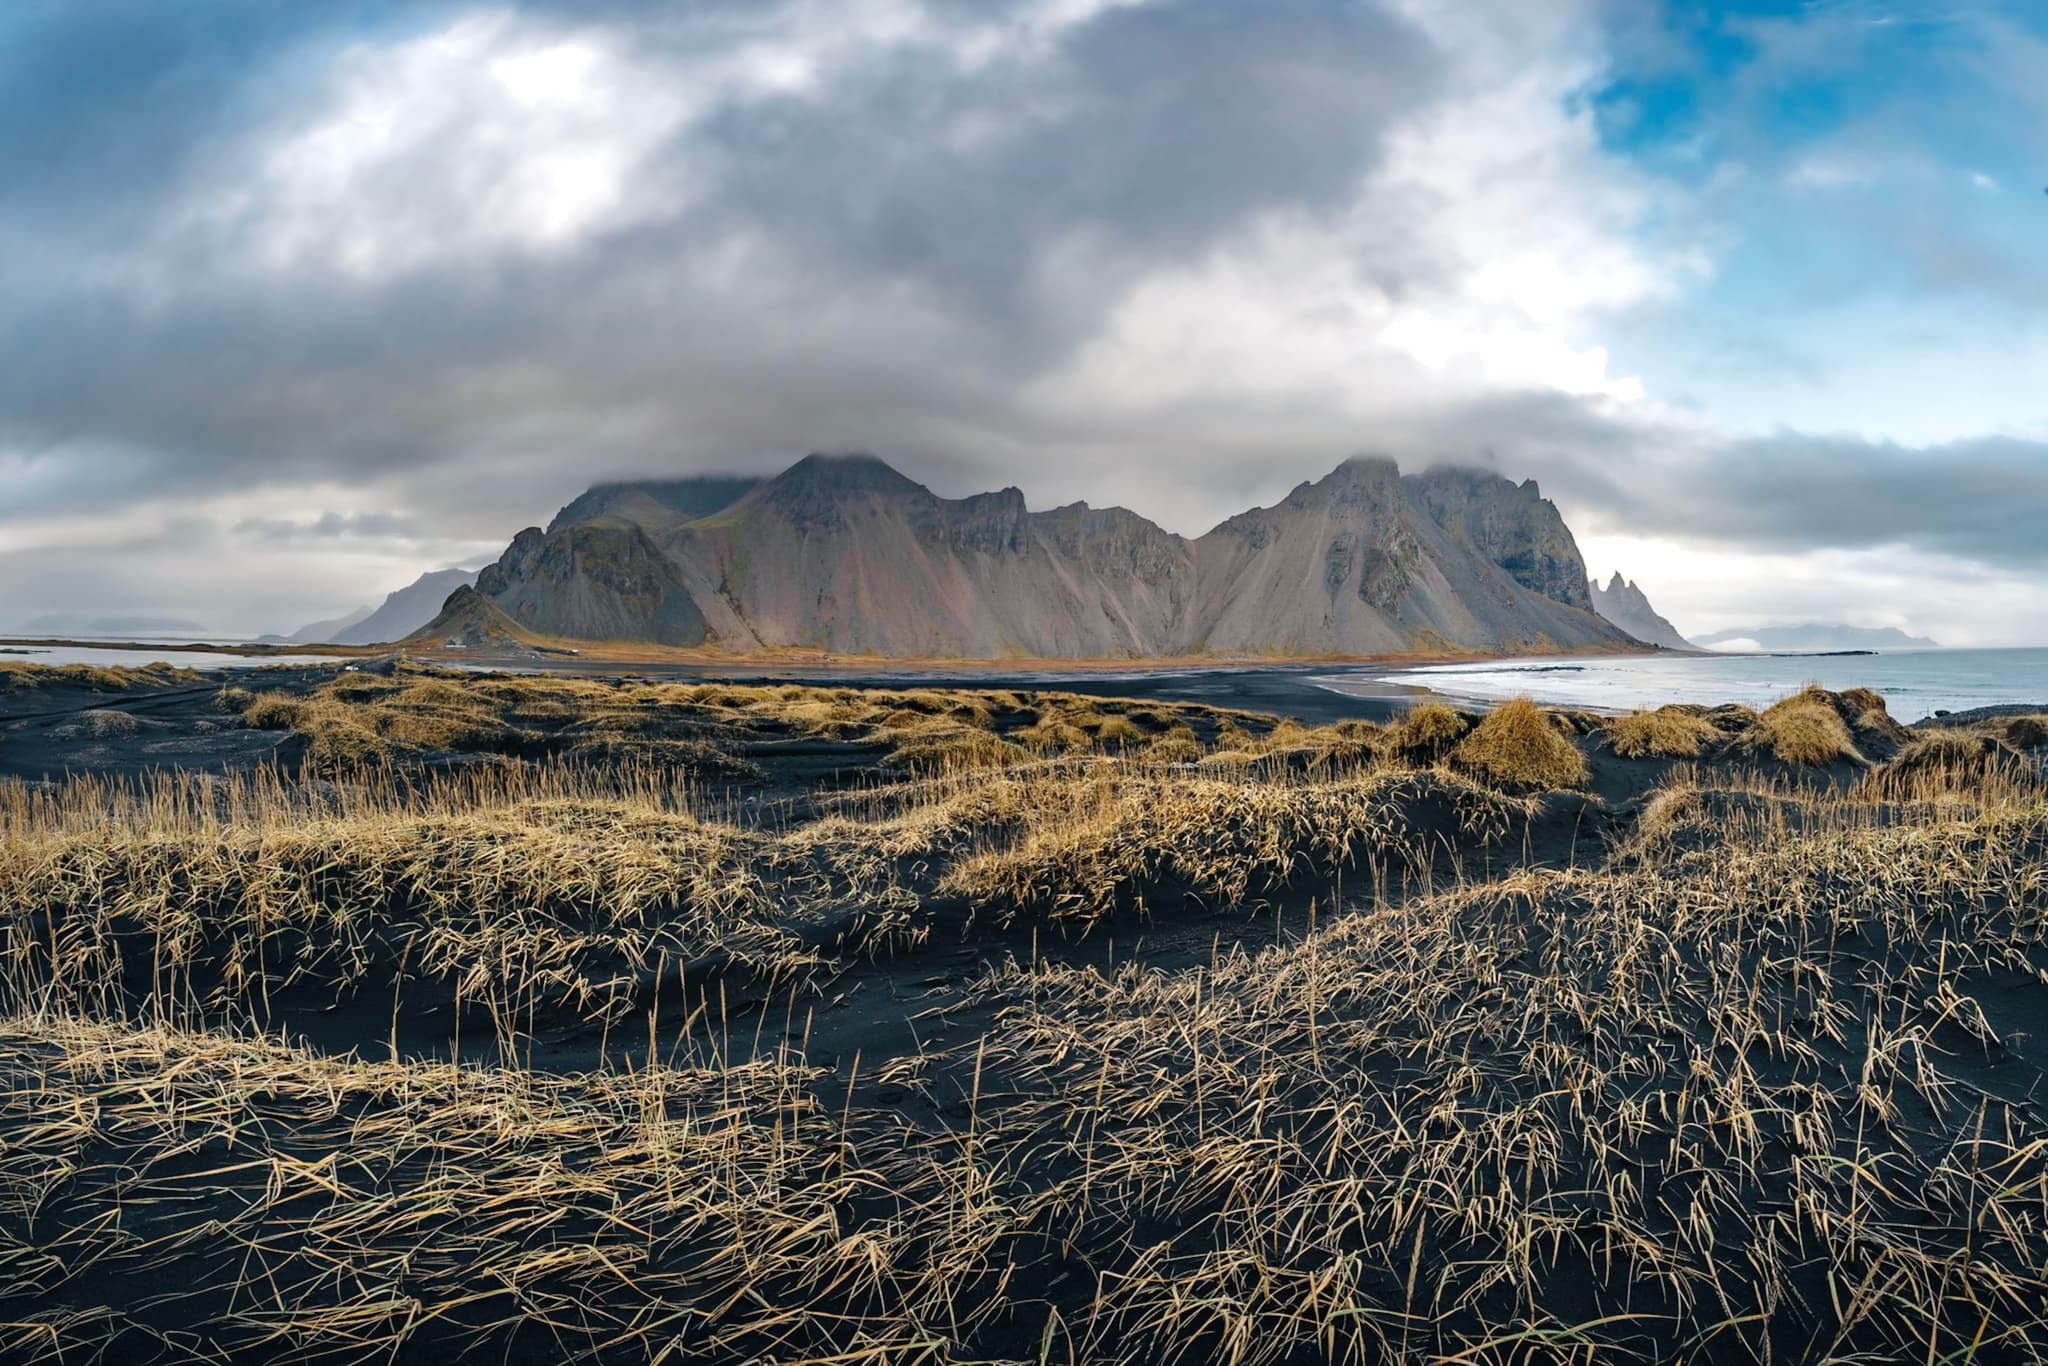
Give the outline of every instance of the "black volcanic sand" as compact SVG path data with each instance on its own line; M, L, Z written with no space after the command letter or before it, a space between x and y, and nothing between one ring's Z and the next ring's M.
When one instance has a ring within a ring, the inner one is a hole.
M1600 869L1639 836L1650 798L1678 766L1667 760L1620 760L1582 737L1592 774L1587 793L1549 793L1520 826L1480 841L1426 794L1405 808L1413 832L1435 850L1428 865L1393 872L1364 857L1309 867L1237 905L1217 905L1168 884L1083 925L1025 916L1000 924L921 886L930 933L914 939L829 941L833 968L794 980L762 979L743 965L711 956L641 984L626 1022L604 1027L563 1006L541 1007L521 1022L514 1058L499 1053L497 1021L481 1006L462 1007L448 982L385 972L343 997L323 985L278 986L250 1023L329 1055L518 1064L555 1075L643 1067L649 1055L717 1071L796 1054L820 1070L806 1084L822 1108L897 1138L952 1135L984 1116L1054 1095L1055 1078L1007 1030L1039 964L1096 969L1105 999L1151 990L1133 967L1174 979L1244 973L1239 955L1296 943L1363 906L1388 907L1528 869ZM305 693L334 674L308 668L111 694L59 689L0 698L0 775L40 780L77 773L124 778L163 768L234 774L296 757L291 737L243 729L213 707L222 680ZM1896 1030L1921 1022L1943 1070L1996 1123L2027 1133L2040 1125L2048 1027L2047 954L2027 943L2001 968L1972 978L1977 1001L2003 1042L1985 1045L1947 1015L1900 1002ZM856 674L758 679L840 687L1049 689L1105 697L1185 701L1294 716L1313 724L1394 715L1405 700L1329 693L1306 667L1140 675L975 675L971 680ZM727 794L732 819L779 823L809 817L812 797L879 780L882 747L796 735L746 734L729 748L764 774ZM1123 1269L1126 1248L1030 1242L1012 1253L1034 1267L1014 1319L983 1322L972 1335L970 1355L1040 1361L1052 1334L1044 1305L1077 1316L1095 1276ZM1890 1023L1846 1018L1825 1038L1803 1014L1810 988L1780 973L1790 949L1733 942L1709 965L1697 945L1671 943L1664 970L1753 977L1821 1066L1853 1070ZM1527 937L1494 971L1524 972L1552 958L1583 963L1588 986L1613 964L1570 932L1586 911L1566 889L1525 906L1509 893L1459 912L1466 942L1484 946L1512 920ZM1299 1072L1302 1093L1352 1124L1391 1117L1398 1085L1431 1086L1429 1069L1410 1074L1419 1040L1370 1040L1350 1046L1352 1083ZM1545 1293L1548 1315L1589 1320L1624 1299L1645 1316L1675 1312L1666 1289L1628 1284L1593 1257ZM1684 1201L1693 1175L1662 1150L1630 1152L1627 1168L1666 1202L1644 1235L1675 1244L1698 1231ZM1457 1272L1461 1244L1450 1234L1411 1241L1413 1263L1373 1270L1383 1300L1398 1308L1422 1284ZM1136 1237L1195 1248L1232 1205L1228 1194L1190 1194L1183 1215L1147 1215ZM1729 1359L1807 1360L1821 1348L1789 1313L1764 1332L1728 1332ZM1872 928L1827 944L1845 976L1918 953L1919 946ZM1469 1105L1521 1062L1524 1040L1472 1038L1457 1065L1474 1070ZM1954 1136L1909 1098L1900 1128L1883 1139L1933 1163ZM1779 814L1770 796L1744 795L1670 837L1676 851L1734 814L1798 825L1796 804ZM1573 1151L1551 1175L1518 1163L1489 1201L1541 1186L1571 1200ZM1844 765L1814 770L1766 766L1785 792L1842 790L1859 775ZM1930 933L2034 909L1968 902L1928 906ZM137 1288L94 1273L66 1287L67 1303L143 1303ZM1757 1085L1800 1086L1812 1068L1779 1047L1757 1057ZM549 1361L554 1346L540 1331L486 1349L488 1360ZM1854 1292L1800 1268L1787 1284L1810 1308ZM1070 1156L1018 1160L1020 1185L1069 1173ZM94 736L82 718L117 711L137 722L132 736ZM1719 1037L1719 1018L1682 1002L1677 1017L1700 1038ZM1490 1292L1471 1308L1511 1324L1519 1307ZM1336 1000L1322 1026L1338 1037L1361 1002ZM1188 1361L1224 1358L1224 1344L1197 1332ZM416 1338L400 1360L437 1360L440 1338ZM1253 1073L1269 1063L1246 1056L1209 1061ZM226 1165L226 1155L206 1150L189 1158L194 1169ZM1198 1109L1182 1137L1192 1152L1205 1121ZM1792 1141L1773 1126L1761 1145L1788 1151ZM1715 1214L1715 1235L1734 1243L1741 1232ZM1085 1001L1056 997L1049 1010L1084 1012ZM1688 1164L1714 1136L1701 1120ZM1976 1360L2019 1360L1994 1342ZM1621 1091L1649 1095L1653 1079L1631 1078ZM140 1004L152 984L128 982L131 1003ZM0 1317L22 1317L0 1286ZM1691 1360L1721 1359L1696 1343ZM1361 1210L1360 1237L1379 1215ZM855 1202L840 1217L876 1213ZM1269 1134L1277 1152L1296 1135ZM344 1114L332 1142L347 1144Z
M134 776L154 771L245 773L269 763L296 760L291 741L283 733L245 730L214 708L213 699L224 685L302 694L335 676L341 665L206 671L205 681L111 693L65 684L0 696L0 778L55 779L71 775ZM1292 717L1314 726L1355 719L1383 722L1399 716L1423 691L1389 690L1383 697L1334 693L1312 681L1329 666L1254 667L1153 673L1052 672L917 674L860 671L783 673L690 669L634 668L551 659L530 672L590 677L899 690L945 689L1071 692L1091 697L1185 702ZM825 777L848 767L848 747L787 744L751 756L768 764L780 787ZM80 722L92 712L118 712L134 717L139 727L133 736L96 736ZM877 753L851 755L853 769L870 768Z
M1483 839L1463 829L1450 806L1424 796L1403 811L1407 829L1434 852L1427 865L1393 872L1365 858L1310 869L1240 905L1222 906L1172 884L1149 889L1143 906L1120 905L1098 918L996 924L928 887L919 890L932 932L915 945L865 940L856 920L815 934L837 966L828 977L769 981L719 957L679 966L673 977L644 985L638 1006L654 1017L659 1052L738 1063L806 1039L813 1059L846 1074L855 1055L876 1060L974 1040L992 1024L998 1005L975 985L1001 964L1045 962L1114 970L1119 964L1182 971L1233 951L1298 941L1360 888L1391 900L1526 868L1597 866L1632 830L1645 800L1677 766L1670 760L1625 760L1582 738L1591 774L1586 791L1547 793L1531 819ZM290 732L248 730L213 705L220 686L231 684L303 696L337 675L334 667L218 671L203 682L109 694L70 686L0 697L0 776L48 782L71 776L129 779L170 771L240 775L297 764L305 743ZM271 991L256 1023L329 1052L413 1057L497 1060L490 1016L479 1006L462 1010L447 984L414 978L398 995L366 989L340 998L318 985ZM1310 724L1399 716L1413 699L1338 694L1314 685L1315 667L1284 667L1135 675L975 674L970 688L1075 692L1095 697L1191 702L1293 717ZM770 729L729 741L727 752L760 768L760 778L714 784L710 798L724 819L776 829L817 818L820 798L886 780L886 746ZM645 1032L627 1039L567 1014L541 1012L518 1061L559 1072L635 1062L648 1052ZM910 690L949 687L930 676L846 674L830 678L721 675L710 681ZM1840 789L1858 775L1845 764L1812 771L1748 760L1741 767L1792 787ZM97 711L134 717L136 734L95 738L80 722ZM613 671L551 667L540 672L619 677ZM681 670L628 676L700 682ZM423 766L464 765L474 756L451 755ZM857 1094L876 1099L871 1081Z
M213 704L224 685L237 685L294 692L306 692L335 676L335 666L200 671L200 679L109 692L66 681L0 695L0 778L51 780L67 776L133 777L152 772L247 773L278 761L286 739L282 733L248 730ZM95 733L95 712L133 718L133 734Z

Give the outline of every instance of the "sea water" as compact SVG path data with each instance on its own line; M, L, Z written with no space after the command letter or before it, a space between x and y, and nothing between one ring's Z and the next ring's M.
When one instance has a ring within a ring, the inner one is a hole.
M1524 695L1542 703L1613 712L1650 708L1667 703L1766 705L1813 682L1832 690L1866 686L1885 696L1889 713L1904 723L1936 714L2004 704L2048 704L2048 648L1919 650L1847 655L1760 654L1549 657L1407 668L1398 671L1363 669L1318 677L1318 682L1339 692L1359 687L1416 686L1454 697L1486 702Z
M141 641L136 648L111 649L67 646L34 646L0 642L0 663L12 661L48 665L82 665L137 668L159 662L183 668L203 669L334 663L334 657L311 654L271 654L248 656L211 651L172 650Z

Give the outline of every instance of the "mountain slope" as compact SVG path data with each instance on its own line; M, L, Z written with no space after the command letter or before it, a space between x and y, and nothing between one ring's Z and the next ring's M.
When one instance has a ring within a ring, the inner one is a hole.
M704 515L689 512L723 498L714 481L606 486L569 505L547 531L529 527L477 582L477 592L523 628L553 637L634 639L739 652L784 646L893 657L1128 658L1192 654L1296 656L1620 647L1628 638L1591 611L1582 559L1563 521L1535 487L1472 471L1440 470L1405 479L1389 460L1355 459L1272 507L1242 514L1192 542L1124 509L1075 504L1034 514L1014 487L961 499L943 499L872 456L811 456Z
M501 559L478 574L475 591L515 622L539 634L573 638L642 640L667 645L690 646L703 644L707 635L704 615L668 560L639 525L609 515L545 533L534 527L521 532Z
M1177 588L1188 579L1187 544L1131 514L1072 507L1031 515L1016 488L954 500L940 498L873 457L812 455L715 516L682 526L661 541L704 610L713 635L727 648L798 647L899 657L1126 657L1157 653L1178 612Z
M677 480L646 480L604 483L592 487L561 509L546 529L550 532L575 523L613 515L645 525L660 525L709 516L731 505L763 482L760 478L745 476L703 476Z
M1672 649L1691 650L1699 648L1683 637L1669 621L1657 613L1639 587L1617 572L1604 588L1597 583L1588 583L1593 607L1604 618L1645 643Z
M340 635L371 617L376 609L366 605L340 617L313 622L286 636L264 637L264 639L296 644L336 643Z
M452 568L424 573L411 584L390 594L374 612L329 638L326 643L358 645L401 641L437 616L448 598L456 589L474 584L477 571Z
M1317 483L1300 485L1279 505L1234 516L1195 543L1200 578L1198 610L1182 649L1192 652L1265 655L1377 654L1453 650L1523 652L1613 645L1621 635L1571 598L1584 598L1583 563L1555 508L1526 486L1474 471L1448 470L1404 478L1390 459L1351 459ZM1532 583L1566 582L1563 599L1548 596Z

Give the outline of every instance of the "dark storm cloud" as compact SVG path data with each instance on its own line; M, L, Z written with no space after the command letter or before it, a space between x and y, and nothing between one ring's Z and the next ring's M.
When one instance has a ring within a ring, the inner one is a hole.
M1444 417L1450 447L1493 451L1487 462L1513 477L1536 476L1547 495L1597 517L1606 530L1775 552L1901 547L2004 569L2037 572L2048 568L2048 442L1996 437L1917 447L1852 436L1785 432L1734 441L1704 439L1696 432L1626 420L1565 395L1521 395L1472 405Z
M563 246L428 250L495 211L466 181L460 118L361 182L316 228L392 216L421 258L387 274L357 275L318 260L264 270L262 148L321 117L350 43L397 44L471 13L454 7L54 4L13 20L0 105L0 238L35 269L0 278L0 449L58 454L66 470L0 510L0 521L249 485L405 479L469 490L456 505L420 511L459 517L534 496L506 486L564 461L626 469L704 457L770 461L813 446L858 444L977 464L943 442L1011 423L1015 390L1068 355L1137 273L1196 256L1260 213L1333 208L1356 190L1393 118L1428 98L1438 61L1424 39L1373 3L1285 0L1259 7L1198 0L1110 10L1038 47L1023 42L964 65L937 50L957 26L992 24L1027 7L942 4L927 10L933 40L857 45L800 92L729 97L645 148L624 191L648 204ZM510 22L566 37L594 34L687 94L707 61L766 32L761 5L529 6ZM1073 256L1050 283L1051 253Z
M1854 438L1783 433L1739 442L1717 452L1711 466L1662 498L1642 498L1622 506L1658 512L1657 522L1667 531L1774 549L1797 550L1818 546L1865 548L1898 545L2000 567L2037 571L2048 567L2048 442L1993 437L1918 448Z

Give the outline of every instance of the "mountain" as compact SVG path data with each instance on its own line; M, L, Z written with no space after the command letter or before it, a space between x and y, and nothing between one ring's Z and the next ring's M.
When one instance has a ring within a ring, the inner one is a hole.
M1622 643L1622 635L1591 612L1580 555L1560 516L1532 482L1518 485L1492 474L1446 468L1404 478L1390 459L1358 458L1346 462L1321 481L1299 485L1279 505L1234 516L1193 544L1199 588L1192 621L1181 631L1176 652L1269 655L1365 655L1463 650L1525 652Z
M350 627L329 643L358 645L392 642L404 639L435 618L448 598L456 589L474 584L478 571L450 568L425 573L411 584L390 594L370 616Z
M651 480L605 483L593 486L559 511L546 530L551 532L570 524L615 515L645 525L695 519L716 513L731 505L764 481L756 476L701 476L678 480Z
M1241 656L1531 651L1626 645L1628 637L1594 613L1581 557L1566 525L1535 485L1476 471L1441 469L1404 477L1389 459L1356 458L1273 506L1240 514L1194 541L1166 531L1132 511L1075 504L1032 513L1018 488L944 499L872 456L811 456L766 481L711 480L600 486L563 509L548 529L525 529L474 589L518 629L538 636L637 640L740 652L789 647L890 657L981 658L1127 658L1202 654ZM437 621L422 638L443 638L450 623Z
M1940 648L1938 642L1929 638L1911 635L1897 628L1865 628L1823 623L1803 623L1793 625L1745 627L1718 631L1698 637L1698 642L1702 647L1723 648L1734 645L1761 650L1822 651Z
M283 639L290 644L312 644L366 645L401 641L435 619L454 590L475 583L477 571L452 568L424 573L413 583L389 594L377 608L362 608L342 618L313 623Z
M1640 641L1670 649L1693 650L1699 648L1683 637L1669 621L1657 613L1639 587L1617 571L1604 588L1596 582L1589 583L1592 605L1601 616Z
M266 635L259 638L264 643L311 644L322 643L335 643L343 633L371 617L376 609L366 604L343 616L311 623L288 635Z

